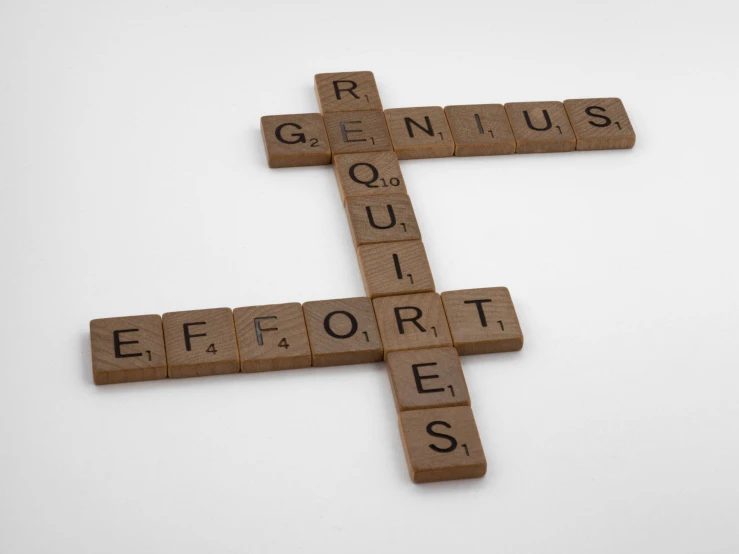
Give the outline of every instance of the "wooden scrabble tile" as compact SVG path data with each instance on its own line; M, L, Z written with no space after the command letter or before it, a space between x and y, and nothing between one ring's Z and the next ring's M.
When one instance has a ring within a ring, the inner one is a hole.
M90 331L93 377L95 384L99 385L160 379L167 378L167 364L161 317L157 315L142 315L136 316L95 319L90 322Z
M311 366L311 352L301 303L287 303L283 304L245 307L234 309L233 314L239 348L239 354L242 373L302 368Z
M239 372L239 359L237 342L231 308L226 308L209 309L166 313L162 316L168 363L168 374L170 378L202 376Z
M577 150L594 150L631 148L635 145L636 136L622 102L617 98L597 98L593 99L583 99L565 100L564 105L577 138Z
M460 355L515 351L523 347L523 337L514 306L508 289L504 287L495 287L444 292L441 296L455 346Z
M399 424L409 470L413 482L420 483L482 477L486 474L487 466L485 455L471 408L465 406L405 411L399 414Z
M314 366L330 366L375 362L383 360L383 349L372 305L367 297L307 302L303 307L311 347Z
M385 116L392 141L393 147L399 159L409 159L447 157L454 155L454 142L443 108L436 106L434 107L400 108L385 110Z
M504 105L516 140L516 153L565 152L575 150L576 139L562 102L521 102L519 103L508 103Z
M391 151L392 145L383 113L379 111L357 111L353 112L346 112L328 113L323 116L332 153L334 156L342 154L362 152Z
M515 153L516 143L503 104L485 104L483 105L469 105L447 106L444 110L451 130L455 145L455 156L476 156L510 154Z
M295 114L293 115L283 115L265 116L261 118L261 129L269 166L273 168L324 165L331 163L331 152L324 125L323 119L320 114Z
M375 298L373 303L380 333L385 350L385 356L394 351L453 346L452 340L439 293L423 293Z
M353 238L356 246L375 243L410 240L421 240L421 235L410 199L408 195L391 194L365 197L351 197L347 200L346 209Z
M357 253L364 283L367 294L370 298L399 294L412 293L431 292L435 290L434 282L422 240L407 241L364 245L357 248Z
M326 73L315 75L315 89L322 114L337 112L376 110L382 111L382 105L373 73L369 71L354 72Z
M407 194L406 186L400 168L396 154L391 151L337 155L333 160L334 168L342 197L342 201L345 205L347 197L358 196L369 196L393 194Z
M391 352L386 361L397 409L401 411L426 408L470 405L470 400L458 353L453 347Z

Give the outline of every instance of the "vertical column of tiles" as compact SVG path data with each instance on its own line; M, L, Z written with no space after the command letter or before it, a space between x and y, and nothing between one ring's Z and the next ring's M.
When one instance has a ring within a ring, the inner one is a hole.
M455 346L460 355L503 352L520 350L523 346L523 337L515 309L508 289L504 287L496 287L444 292L441 296Z
M331 151L323 120L320 114L297 114L293 115L285 115L265 116L261 118L261 129L269 167L275 168L321 165L331 164Z
M362 197L395 194L407 194L406 186L401 171L396 154L391 151L337 155L333 160L335 172L343 203L346 204L347 198L358 196Z
M310 367L311 363L311 352L301 303L288 303L286 304L270 305L236 308L233 313L237 336L241 366L241 371L245 373Z
M454 152L454 140L442 107L436 107L401 108L385 110L385 115L393 146L399 159L411 159L445 157L452 156Z
M423 243L419 240L407 241L364 245L357 249L360 266L367 295L371 298L392 295L412 293L431 292L436 290Z
M468 406L439 408L404 411L399 414L399 424L409 470L412 480L417 483L481 477L486 473L487 465L482 445L472 411Z
M308 302L303 307L311 347L313 366L328 366L376 362L383 360L383 348L371 302L368 298L361 297L355 298Z
M516 142L507 115L502 104L487 104L485 105L469 105L447 106L444 110L451 130L455 145L455 156L477 156L511 154L516 152Z
M577 138L577 150L625 149L634 147L636 138L635 133L621 100L617 98L596 98L589 99L565 100L564 105Z
M504 105L516 140L516 153L565 152L575 150L576 139L562 102L522 102L520 103L508 103Z
M161 317L157 315L141 315L136 316L95 319L90 322L90 330L93 379L96 385L163 379L167 377L167 363Z
M211 309L165 313L162 318L168 362L168 373L170 378L176 378L235 373L239 371L239 359L237 342L232 312L229 308Z
M369 71L360 71L358 72L324 73L315 75L315 89L320 108L323 114L338 112L382 110L382 105L373 73Z

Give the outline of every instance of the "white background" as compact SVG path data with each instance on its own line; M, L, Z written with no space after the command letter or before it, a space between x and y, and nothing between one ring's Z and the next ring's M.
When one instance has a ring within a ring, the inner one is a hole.
M393 553L430 552L551 554L732 553L739 552L739 266L737 262L737 35L730 2L447 2L164 2L157 0L44 2L0 2L0 255L2 262L0 342L0 553ZM259 133L260 115L318 111L311 84L315 72L374 70L385 108L621 96L638 135L631 151L426 160L401 162L439 291L505 285L511 290L527 342L522 352L462 359L490 469L485 479L418 486L409 482L388 380L382 364L95 387L91 378L88 323L92 318L189 309L348 297L365 294L331 166L268 170Z

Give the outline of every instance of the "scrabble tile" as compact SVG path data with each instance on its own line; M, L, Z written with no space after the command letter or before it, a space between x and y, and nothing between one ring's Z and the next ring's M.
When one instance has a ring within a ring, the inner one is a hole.
M621 100L617 98L597 98L593 99L585 99L565 100L564 105L577 138L577 150L594 150L631 148L635 145L636 136Z
M508 103L504 105L516 140L516 153L568 152L575 149L576 139L562 102L522 102L520 103Z
M447 106L444 110L451 130L455 145L455 156L477 156L511 154L515 153L516 143L503 104L485 104L483 105L469 105Z
M322 114L336 112L382 110L382 105L373 73L369 71L354 72L326 73L315 75L315 89Z
M159 315L141 315L136 316L95 319L90 322L90 331L93 379L96 385L163 379L167 377L167 364L161 318Z
M399 159L409 159L447 157L454 155L454 141L442 107L433 107L403 108L385 110L385 115L394 149Z
M320 114L295 114L286 115L265 116L261 118L261 129L269 166L272 168L326 165L331 163L331 152L323 120Z
M482 477L486 474L487 466L485 455L471 408L465 406L405 411L399 414L399 424L409 470L413 482L420 483Z
M455 346L460 355L515 351L523 347L523 337L514 306L508 289L504 287L495 287L444 292L441 296Z
M336 177L342 197L342 202L345 204L348 197L357 196L371 196L391 194L407 194L406 186L400 168L397 157L392 151L337 155L333 160Z
M357 249L357 253L364 283L367 294L370 298L399 294L412 293L431 292L435 290L434 280L431 272L423 243L419 240L387 243L373 244L361 246Z
M329 366L375 362L383 360L383 349L372 306L368 297L306 302L303 307L312 353L314 366Z
M287 303L283 304L236 308L233 313L237 336L241 371L245 373L310 367L311 363L311 352L301 303Z
M392 151L392 145L383 113L379 111L356 111L354 112L345 112L329 113L324 115L324 120L332 153L334 156L342 154L363 152Z
M407 350L453 346L452 340L447 321L440 296L436 293L423 293L383 297L372 300L384 348L386 358L391 351Z
M365 197L351 197L347 200L346 209L353 238L356 246L375 243L410 240L421 240L421 235L409 196L396 194Z
M238 348L231 308L217 308L200 310L165 313L162 318L168 362L168 374L170 378L202 376L239 372Z
M397 409L401 411L416 409L470 405L470 400L458 353L453 347L390 352L386 361Z

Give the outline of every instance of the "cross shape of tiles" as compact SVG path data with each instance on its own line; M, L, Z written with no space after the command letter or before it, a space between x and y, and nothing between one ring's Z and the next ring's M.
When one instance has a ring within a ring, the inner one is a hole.
M437 293L418 225L398 160L420 158L632 148L636 137L621 101L617 97L544 102L383 109L373 73L364 71L315 75L315 86L321 113L264 116L260 124L270 168L333 164L364 281L367 297L248 307L199 310L92 320L90 324L94 382L100 384L242 372L253 372L386 361L410 474L414 483L484 476L487 466L459 356L521 350L524 339L509 291L503 286Z

